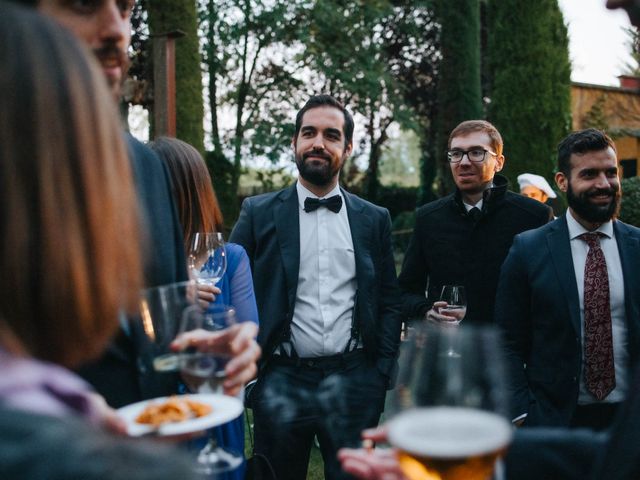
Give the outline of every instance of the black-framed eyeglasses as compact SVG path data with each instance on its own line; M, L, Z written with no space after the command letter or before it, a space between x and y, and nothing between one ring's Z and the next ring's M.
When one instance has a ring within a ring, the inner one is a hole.
M497 154L486 149L478 147L475 147L468 150L454 149L447 151L447 157L450 163L458 163L462 161L464 155L467 155L469 161L476 163L480 163L484 161L487 153L494 156L497 156Z

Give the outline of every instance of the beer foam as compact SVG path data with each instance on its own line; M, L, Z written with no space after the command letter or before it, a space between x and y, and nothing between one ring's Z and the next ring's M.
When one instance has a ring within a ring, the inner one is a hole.
M512 425L504 418L491 412L459 407L434 407L413 409L402 412L390 421L388 435L390 443L401 450L414 455L441 458L460 458L493 453L505 447L510 441L512 434Z

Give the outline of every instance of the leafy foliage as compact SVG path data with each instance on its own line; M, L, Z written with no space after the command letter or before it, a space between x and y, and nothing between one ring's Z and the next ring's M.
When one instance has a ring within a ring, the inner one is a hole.
M219 156L226 158L232 166L229 189L236 193L243 166L242 158L259 156L273 161L278 160L289 147L292 133L290 113L298 104L300 82L295 75L301 65L294 58L297 42L293 33L297 12L304 1L277 2L258 0L207 0L200 3L200 27L204 34L202 55L208 77L208 98L211 115L210 127L214 151ZM225 206L227 216L234 220L237 211L237 202Z
M505 145L505 173L512 185L517 185L516 178L519 173L528 172L548 176L554 168L557 144L569 131L571 123L570 94L570 70L567 30L556 0L539 0L535 2L524 2L517 0L488 0L488 18L490 34L488 41L488 63L491 87L489 111L489 119L501 132Z
M640 177L634 177L622 179L621 184L623 192L622 199L621 208L619 216L620 220L633 225L640 227Z
M383 146L388 139L388 128L396 122L404 128L411 128L423 133L420 121L425 119L434 95L433 82L433 67L437 54L436 44L437 26L433 20L429 2L373 0L366 2L359 0L340 1L327 0L314 2L313 8L301 12L298 34L306 47L298 58L313 75L307 85L308 94L323 92L332 94L364 119L365 134L354 152L354 156L367 155L367 170L364 178L363 195L376 202L380 186L379 167Z
M609 128L605 112L605 107L607 99L606 94L602 94L597 99L589 110L585 114L582 119L582 128L594 128L606 131L610 129Z
M437 5L438 18L441 24L440 47L442 58L438 75L437 129L434 157L438 162L438 193L444 194L454 188L445 154L449 134L457 124L465 120L483 118L480 76L480 8L478 0L461 0L454 2L447 0L438 0Z

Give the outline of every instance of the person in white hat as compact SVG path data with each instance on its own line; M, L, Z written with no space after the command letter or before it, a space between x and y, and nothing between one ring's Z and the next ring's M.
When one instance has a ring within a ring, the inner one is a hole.
M520 189L520 194L539 201L544 204L548 198L554 199L557 196L545 178L539 175L527 173L525 173L518 176L517 179Z

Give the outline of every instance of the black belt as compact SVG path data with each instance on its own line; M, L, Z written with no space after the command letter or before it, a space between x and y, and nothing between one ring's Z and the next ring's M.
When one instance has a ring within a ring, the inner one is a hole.
M365 354L362 348L346 353L328 356L312 357L289 357L281 355L273 355L272 360L273 364L277 365L303 367L318 369L328 369L345 368L358 363L365 359Z

